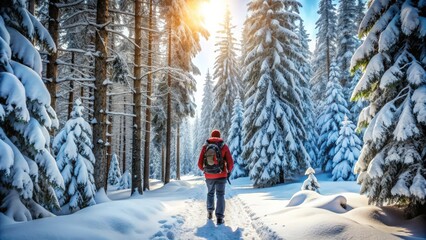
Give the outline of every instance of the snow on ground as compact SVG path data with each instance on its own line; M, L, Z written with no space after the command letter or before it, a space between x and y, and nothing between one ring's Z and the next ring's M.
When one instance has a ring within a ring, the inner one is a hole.
M150 190L139 196L129 197L130 190L115 190L112 186L107 196L113 201L105 201L101 204L86 208L71 215L46 218L23 223L15 223L0 213L0 239L221 239L361 239L426 239L426 215L409 220L405 220L401 211L392 207L382 207L368 206L366 197L358 195L359 187L355 182L332 182L325 174L316 176L321 185L320 194L310 191L299 191L304 179L300 179L296 182L283 184L269 188L253 189L248 178L234 180L231 185L227 185L226 196L225 224L217 226L214 220L207 220L205 207L206 189L203 177L185 176L182 181L174 181L164 186L157 180L152 181Z

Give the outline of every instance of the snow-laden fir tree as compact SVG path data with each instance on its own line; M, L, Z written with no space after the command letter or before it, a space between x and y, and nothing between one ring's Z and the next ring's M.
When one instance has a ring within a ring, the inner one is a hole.
M95 198L96 191L93 174L94 170L95 158L92 151L93 146L92 141L92 129L90 124L83 119L83 108L80 99L77 99L74 104L73 110L71 114L71 118L65 124L62 130L55 136L53 143L53 150L55 154L58 167L64 179L65 189L61 189L57 190L57 194L60 203L64 211L74 212L85 207L95 204L94 196Z
M303 144L306 136L302 108L302 90L300 84L301 75L294 63L300 61L304 57L297 52L298 38L295 29L294 20L298 18L298 10L301 4L297 1L255 0L248 4L249 15L244 24L249 26L248 38L246 44L247 56L245 60L245 67L244 80L246 88L246 96L243 127L244 135L243 145L244 143L243 158L248 162L249 174L256 187L265 187L284 182L284 178L290 178L309 166L309 157Z
M196 162L192 156L192 151L191 136L191 132L190 125L188 119L185 119L182 126L181 135L181 146L182 148L180 152L181 166L181 170L182 174L188 174L196 171Z
M127 189L131 188L131 180L132 182L131 174L129 170L126 170L122 175L119 182L117 186L117 190Z
M318 152L317 142L318 136L315 126L316 117L314 113L314 107L312 99L312 93L310 89L310 85L309 80L312 75L312 70L311 65L309 61L311 58L311 53L309 49L309 36L306 31L302 20L300 20L297 30L300 43L299 53L302 54L303 58L302 60L297 62L296 65L300 72L303 77L300 83L302 88L303 94L302 93L303 98L302 102L303 106L303 114L305 118L305 127L307 135L304 145L309 155L310 159L311 166L316 167L320 165L317 160Z
M355 125L345 116L339 133L339 137L337 140L335 150L335 154L333 158L333 162L332 179L335 181L351 181L355 180L355 176L353 172L353 167L359 156L362 143L358 137L355 132Z
M166 125L166 166L165 183L170 182L171 160L172 155L171 146L172 126L178 128L186 116L194 116L196 107L193 94L196 89L196 82L192 74L200 74L199 70L192 61L193 58L201 49L200 43L201 37L207 38L209 34L202 24L203 18L196 9L201 1L191 0L168 0L166 1L161 1L162 13L166 19L167 39L168 43L167 62L168 69L167 74L167 81L161 82L163 91L159 98L159 104L163 109L167 109L166 114L166 124L156 121L152 124L162 125Z
M234 38L232 30L236 27L231 24L231 15L228 3L227 3L223 23L221 24L222 29L218 31L218 41L215 45L218 53L215 60L213 77L216 81L214 88L214 103L212 119L212 129L219 129L222 133L221 137L226 140L229 128L231 127L231 121L233 104L236 97L243 97L242 84L240 77L240 68L237 54L236 43L237 40Z
M232 116L231 126L228 133L228 145L234 161L234 167L231 176L232 180L241 177L248 177L248 172L247 165L242 157L243 145L243 117L244 111L242 103L238 96L234 101L233 111Z
M363 98L358 98L357 100L353 100L348 102L348 109L350 113L349 118L356 126L358 123L358 119L359 115L363 108L367 106L367 101ZM358 70L351 76L351 80L350 84L344 93L346 98L344 99L350 100L351 97L350 97L358 82L362 76L362 71ZM357 133L360 137L362 142L362 139L363 131L358 131ZM345 92L349 94L350 95L346 95Z
M361 23L363 18L364 18L365 12L364 14L365 8L365 0L359 0L357 1L356 12L356 21L355 19L357 29L358 29Z
M363 2L361 1L356 2L352 0L339 0L337 32L337 53L336 57L340 70L340 81L342 85L344 96L348 103L348 110L350 110L350 114L348 116L352 122L357 123L359 113L365 105L364 100L349 102L350 96L361 75L359 71L358 71L351 75L350 72L350 62L354 52L358 48L361 43L361 41L356 38L358 27L358 19L363 17Z
M318 143L320 149L319 156L321 164L323 170L328 172L332 170L333 156L334 158L335 152L336 142L339 136L340 123L344 120L344 116L349 114L347 107L347 102L344 97L342 88L340 82L339 69L334 61L331 62L330 81L328 82L325 97L325 103L323 112L318 119L317 124L319 130L320 128Z
M22 0L3 0L0 5L0 207L0 211L16 221L24 221L53 215L48 210L59 209L59 204L54 189L64 187L63 180L49 149L50 137L47 129L56 128L58 124L55 111L51 107L51 98L41 78L42 68L42 61L40 55L32 42L44 45L47 50L51 52L56 51L56 47L47 31L34 16L29 13L26 8L26 2Z
M301 190L308 190L312 191L319 192L320 185L317 180L317 178L313 175L315 174L315 170L312 168L310 167L306 170L305 175L308 175L308 178L304 181L302 185Z
M338 12L337 29L337 39L336 44L337 46L336 57L340 70L340 81L344 90L348 88L346 87L350 84L351 80L349 68L350 66L350 61L353 54L358 46L358 39L356 38L357 32L356 19L357 15L356 8L356 2L353 0L339 0ZM349 92L345 91L345 98L349 99L349 97L346 98Z
M326 86L330 78L330 67L332 59L335 57L336 51L335 47L337 30L336 24L337 24L336 10L332 0L320 0L318 14L319 14L319 18L316 23L316 29L318 30L316 42L316 48L313 57L313 74L311 80L311 87L313 95L313 99L316 106L316 112L318 113L322 112L322 106L325 104L321 101L326 98L324 96L326 90Z
M200 123L199 121L200 126L198 134L199 140L202 140L197 143L197 149L200 149L203 144L204 144L206 139L208 139L213 128L213 121L217 118L213 119L212 114L213 109L215 100L213 89L213 82L210 74L208 69L206 76L204 84L203 92L203 96L201 110Z
M359 158L355 166L355 171L359 174L358 181L361 185L361 192L367 195L370 203L375 203L379 205L395 203L406 208L408 215L415 215L425 210L426 196L426 72L426 1L396 0L370 1L369 7L359 29L359 35L365 40L353 55L351 67L353 71L357 69L363 70L363 75L354 90L352 96L354 100L363 97L369 101L369 105L360 112L358 127L367 127L364 136L364 144Z
M115 185L119 183L121 177L121 173L120 169L117 155L114 152L112 155L109 171L108 174L108 184L113 185Z
M200 75L199 68L193 64L192 59L201 49L200 41L202 37L207 38L209 34L202 24L202 17L195 10L199 3L195 0L175 0L171 1L164 1L162 4L162 13L165 17L167 22L167 31L170 31L171 44L170 55L171 66L170 72L171 82L170 91L165 80L161 82L160 96L162 96L163 106L167 106L166 96L169 90L171 94L172 122L177 125L181 123L185 117L194 115L196 106L193 94L196 89L196 82L193 75Z
M200 153L201 147L204 143L204 142L200 136L200 132L201 132L200 128L201 128L200 124L201 124L199 115L197 112L195 118L191 127L192 147L192 158L194 159L198 159Z

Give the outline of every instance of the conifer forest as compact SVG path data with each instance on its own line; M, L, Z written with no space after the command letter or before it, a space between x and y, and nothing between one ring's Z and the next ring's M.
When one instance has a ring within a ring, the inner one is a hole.
M426 222L426 0L0 0L0 239L348 239L424 239ZM229 149L234 163L225 192L226 205L224 225L216 225L206 218L206 189L203 171L199 169L200 153L215 128L220 131L220 137Z

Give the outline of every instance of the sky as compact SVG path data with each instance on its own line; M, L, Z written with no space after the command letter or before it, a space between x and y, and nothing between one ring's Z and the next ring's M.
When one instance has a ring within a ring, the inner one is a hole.
M216 55L214 43L215 44L217 35L216 32L220 29L220 25L224 14L226 3L229 3L232 19L232 24L236 26L235 29L234 37L241 40L241 33L247 10L247 4L250 0L209 0L202 9L205 19L205 25L210 33L209 40L201 39L201 51L195 58L193 62L199 68L201 75L194 76L197 81L197 91L194 95L198 114L200 110L202 101L204 80L208 69L212 75ZM310 46L311 51L313 51L316 33L315 26L318 17L317 10L319 0L299 0L303 7L300 10L301 17L304 21L305 27L310 36L311 41Z

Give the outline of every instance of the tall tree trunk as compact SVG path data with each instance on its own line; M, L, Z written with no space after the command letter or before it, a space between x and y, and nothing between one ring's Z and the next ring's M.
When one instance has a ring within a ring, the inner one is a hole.
M126 136L127 132L126 123L126 116L123 116L123 152L122 156L123 162L123 174L126 170L126 163L127 141ZM125 95L123 99L124 101L124 106L123 111L126 112L126 98Z
M171 23L168 28L168 61L168 70L167 83L168 87L167 100L167 113L166 134L166 150L165 175L165 179L164 183L166 184L170 182L170 173L171 151L171 56L172 58L171 49L172 43L171 45L172 34Z
M142 59L141 51L142 43L142 0L135 0L135 44L136 42L134 57L134 78L135 76L134 85L134 104L133 111L135 115L133 119L134 135L133 133L132 166L132 194L137 190L139 194L143 193L141 182L141 137L142 131L141 133L142 122L141 89L142 67L141 69Z
M122 126L123 118L125 116L119 116L119 124L118 122L119 129L118 138L115 145L116 146L118 147L117 152L117 157L120 159L122 156L122 150L124 145L123 140L123 124ZM123 166L122 165L121 167L119 163L120 169L123 170Z
M326 48L327 46L326 55L326 59L327 75L327 83L329 82L330 78L330 64L331 66L330 51L331 46L330 44L329 37L327 37L326 40Z
M145 128L145 132L144 155L144 173L143 190L149 190L149 184L150 162L150 143L151 121L151 103L152 81L152 67L151 69L152 63L152 34L153 20L152 22L153 14L153 7L152 0L150 0L149 3L149 20L148 18L149 23L148 28L149 28L148 33L148 56L147 63L148 67L147 86L146 112L145 117L146 117Z
M179 180L180 180L180 125L178 122L177 127L177 131L176 148L177 148L176 153L176 179Z
M33 16L35 12L35 0L28 0L28 10Z
M46 71L46 77L48 80L47 84L47 88L51 97L51 105L54 110L56 110L57 92L57 74L58 76L57 65L58 51L50 53L47 57L48 61ZM59 34L58 30L59 26L59 10L57 6L58 0L50 0L49 5L49 23L48 30L56 46L58 46Z
M161 173L162 181L165 182L165 157L164 144L162 144L161 149Z
M108 100L107 109L108 110L106 114L107 116L107 127L106 140L107 138L106 152L107 164L106 179L108 179L108 176L111 162L112 158L112 145L113 147L112 140L112 136L113 118L112 114L108 114L108 112L112 112L112 95L110 94L112 90L112 85L111 87L107 87L107 96ZM111 34L110 42L110 46L113 52L114 50L115 52L115 35ZM112 17L111 15L111 19L112 25L116 23L114 15Z
M74 96L74 81L72 80L70 80L70 88L68 102L68 119L72 118L71 117L71 113L73 108ZM75 60L75 56L73 51L71 54L71 63L74 64ZM74 77L73 72L74 72L72 67L71 70L71 75L72 79Z
M84 96L84 86L85 85L81 84L80 89L80 97L82 104L84 100L84 98L83 100Z
M108 45L108 33L106 29L106 24L109 19L109 14L108 10L109 0L97 0L97 9L96 22L99 27L96 32L95 45L96 52L98 53L95 59L95 86L96 92L93 103L93 117L96 121L93 127L94 156L96 160L95 165L94 177L97 190L104 188L106 191L107 183L106 179L107 165L105 150L106 132L107 128L106 124L107 118L106 119L107 99L107 87L104 83L107 78L107 61L108 53L107 49Z
M108 177L108 172L110 167L112 156L112 127L113 127L112 123L113 121L111 113L110 115L107 115L107 134L106 132L107 140L106 153L107 163L106 180ZM112 97L110 94L108 97L108 111L112 111Z

